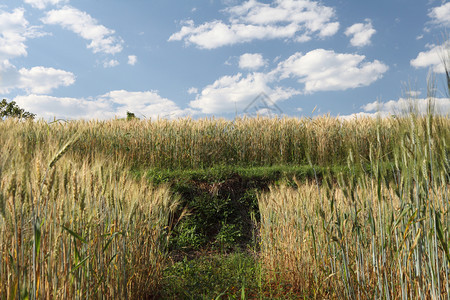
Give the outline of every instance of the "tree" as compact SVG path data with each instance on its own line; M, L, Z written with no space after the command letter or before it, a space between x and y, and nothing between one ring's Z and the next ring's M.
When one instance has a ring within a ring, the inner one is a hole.
M139 120L140 119L136 117L134 113L127 111L127 121L129 121L137 119Z
M29 119L33 119L35 118L35 114L26 111L18 106L15 101L11 101L9 104L6 99L3 99L0 103L0 119L11 117L14 118Z

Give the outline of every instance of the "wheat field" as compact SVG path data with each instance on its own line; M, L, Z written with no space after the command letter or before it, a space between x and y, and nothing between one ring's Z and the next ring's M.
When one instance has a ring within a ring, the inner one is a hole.
M450 237L450 161L448 155L448 138L434 123L432 115L420 118L411 116L390 155L384 152L380 138L376 144L370 145L370 167L363 173L350 172L351 176L326 177L320 185L316 182L304 183L297 181L297 187L273 186L269 192L260 194L259 203L261 218L260 230L261 258L268 280L276 282L284 282L306 298L361 299L448 299L450 295L449 283L450 255L449 249ZM348 166L351 171L361 162L361 156L351 151L348 157ZM394 157L391 165L388 159L389 155Z
M0 299L30 298L35 299L139 298L151 296L157 292L167 253L167 240L174 214L178 209L179 197L172 194L167 186L154 187L144 180L136 181L126 170L123 160L109 160L105 157L95 156L95 161L76 159L70 151L81 137L75 135L65 143L62 137L48 133L43 123L24 123L13 121L12 123L0 122L0 126L13 126L17 130L1 131L2 145L0 158ZM71 130L61 127L57 130Z
M283 283L306 298L384 298L388 299L431 298L449 298L449 227L450 223L449 174L450 121L448 116L411 114L398 117L380 118L363 118L346 121L328 116L313 118L247 118L231 120L217 119L131 120L53 122L9 120L0 121L0 292L1 299L29 298L33 299L140 298L157 296L168 255L168 241L172 229L185 212L180 205L180 196L173 193L168 185L152 186L144 177L136 178L129 170L135 168L185 169L229 165L259 166L308 164L325 168L345 164L351 176L326 176L308 183L298 182L296 187L278 185L259 195L260 222L257 227L260 249L258 256L266 281Z
M326 166L346 163L350 149L368 163L371 145L376 145L392 161L394 148L410 123L409 115L377 119L366 117L346 121L326 115L313 118L238 118L233 120L217 119L212 118L195 120L190 118L171 120L160 119L154 120L133 120L128 122L121 120L99 121L76 121L47 123L42 121L32 122L20 122L16 120L7 120L0 123L0 142L4 142L12 137L22 142L27 151L32 153L47 145L62 145L79 133L79 139L68 151L79 161L95 161L97 156L116 161L123 159L127 166L141 168L165 168L169 169L206 168L219 165L265 166L279 164L289 165L308 164ZM437 115L433 119L433 138L450 139L450 121L447 116Z

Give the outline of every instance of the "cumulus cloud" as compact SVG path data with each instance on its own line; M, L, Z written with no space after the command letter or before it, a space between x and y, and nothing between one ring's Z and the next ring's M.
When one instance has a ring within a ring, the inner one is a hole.
M203 24L197 27L195 26L193 21L187 21L180 31L172 35L169 39L169 41L184 40L188 44L192 43L197 45L198 47L206 49L212 49L228 45L232 45L238 43L249 42L255 39L262 39L285 38L292 37L297 30L297 26L287 26L283 28L275 26L259 26L243 24L225 24L221 21L214 21Z
M19 70L20 80L19 87L24 89L32 93L36 93L41 94L50 92L54 89L60 86L69 86L75 82L75 77L73 73L62 70L52 68L48 68L40 66L29 69L23 68Z
M91 100L80 98L60 97L56 97L45 95L40 95L33 94L25 96L18 96L14 98L14 101L21 107L28 111L35 113L38 118L42 118L45 120L50 120L54 118L63 119L109 119L114 117L114 110L111 104L107 101Z
M241 55L239 59L239 66L241 69L245 69L256 70L266 65L267 63L263 58L262 54L257 53L253 54L249 53L244 53L246 54Z
M41 19L44 24L60 25L64 28L72 31L90 42L87 47L95 53L100 52L110 54L115 54L121 52L123 48L123 40L115 36L114 37L115 31L97 23L98 21L85 12L79 10L70 6L64 6L63 8L47 12L45 17Z
M103 66L106 68L114 67L119 65L119 62L117 60L113 59L105 61L104 60Z
M200 94L197 95L196 99L190 102L190 108L198 109L203 113L226 113L243 112L247 107L259 94L264 93L275 103L289 98L300 93L299 91L292 89L280 87L271 88L269 84L274 80L270 75L262 73L251 73L244 77L241 73L231 76L224 76L215 81L214 83L203 88Z
M346 29L345 34L346 36L350 36L352 37L350 41L351 45L357 47L362 47L370 44L372 35L376 33L376 30L372 28L371 20L369 19L365 19L366 23L358 23L354 24Z
M364 111L348 115L339 116L340 119L347 120L351 120L357 118L363 118L368 117L372 118L379 117L388 117L394 115L402 115L411 113L426 114L430 105L433 113L447 115L450 110L450 98L432 98L430 103L429 99L423 98L401 98L385 102L375 101L367 104L361 107Z
M255 72L244 75L240 73L230 76L224 76L203 88L196 98L189 103L190 107L198 109L203 113L226 113L241 112L261 93L266 94L274 103L291 98L295 95L313 93L319 91L334 91L360 87L369 85L380 78L389 68L379 61L365 62L365 56L353 54L340 54L330 50L316 49L305 54L297 53L285 60L280 62L276 68L269 72ZM295 78L303 84L302 88L297 87L289 88L278 85L280 81L287 78Z
M445 66L443 62L444 60L446 65L450 64L450 41L447 40L443 45L427 45L428 50L420 52L415 58L410 61L411 66L418 68L431 68L433 72L440 73L445 73ZM428 15L431 19L430 23L439 26L446 27L450 27L450 2L445 3L440 6L432 8L429 12ZM425 28L425 31L429 31L429 28Z
M356 54L336 53L331 50L317 49L309 52L304 55L301 53L296 53L284 61L280 63L274 72L279 73L281 79L291 77L298 78L299 83L304 83L304 93L310 93L321 91L344 90L368 85L381 78L384 73L388 70L388 66L377 60L370 62L364 62L365 56Z
M21 89L31 93L39 94L48 93L61 86L69 86L75 82L75 77L73 73L62 70L52 68L48 68L40 66L34 67L30 69L22 68L19 70L13 65L6 60L0 63L0 93L6 94L15 89Z
M135 55L129 55L128 58L128 64L134 66L137 62L137 56Z
M189 88L187 92L189 93L187 94L197 94L198 93L198 89L194 87L190 87L192 88Z
M445 27L450 27L450 2L445 3L440 6L434 8L429 12L428 16L433 20L431 22L438 25Z
M186 44L196 44L199 48L210 49L217 48L222 46L259 40L280 38L285 39L291 39L300 42L309 41L313 35L323 38L334 35L339 30L339 23L334 21L336 17L334 9L323 5L318 2L309 0L276 0L271 4L262 3L255 0L250 0L241 4L227 8L223 11L230 16L228 22L216 20L197 25L191 20L185 21L180 31L175 33L170 36L169 41L177 41L184 40Z
M377 116L383 117L384 115L378 112L372 113L363 112L360 112L356 113L348 115L340 115L339 114L338 119L345 121L348 121L356 119L369 118L374 118L379 117Z
M10 12L6 12L0 9L0 61L20 56L27 56L27 47L25 43L27 39L45 35L45 33L40 32L36 26L30 26L24 15L24 8L17 8Z
M37 118L51 119L55 118L70 119L109 119L117 117L122 118L126 116L127 111L135 113L138 117L155 118L159 117L166 118L175 118L185 116L194 113L192 110L182 110L172 101L166 98L161 97L156 91L132 92L124 90L115 90L100 96L88 99L82 98L58 97L54 97L46 95L39 95L33 94L25 96L18 96L13 99L18 105L26 110L37 114Z
M126 115L127 110L137 114L149 118L163 117L166 118L175 118L183 116L186 112L181 109L172 101L166 98L161 97L156 91L136 92L131 92L124 90L115 90L117 91L112 91L99 97L100 100L110 102L116 106L115 113L119 115Z
M49 5L56 5L62 3L66 3L69 1L67 0L24 0L24 2L29 4L36 8L41 9L41 10L46 8Z
M420 52L416 58L410 61L411 66L418 68L426 68L430 67L434 72L439 73L444 73L445 71L443 60L446 59L448 65L450 58L450 41L448 41L443 45L431 45L429 50L427 51Z
M367 104L362 107L365 112L378 112L382 115L387 115L407 113L411 111L419 113L426 113L428 108L429 103L429 99L423 98L417 99L405 98L401 98L397 100L392 100L385 102L381 102L377 101ZM435 113L448 113L450 110L450 98L432 98L431 103Z

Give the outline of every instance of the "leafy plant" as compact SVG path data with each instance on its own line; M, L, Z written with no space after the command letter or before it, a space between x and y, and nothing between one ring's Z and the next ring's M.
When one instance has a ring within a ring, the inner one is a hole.
M165 270L164 274L163 285L164 289L162 296L165 299L245 299L245 294L255 294L258 290L257 276L259 271L258 263L252 255L245 253L235 253L224 256L215 254L204 255L193 259L185 258L181 261L174 263Z

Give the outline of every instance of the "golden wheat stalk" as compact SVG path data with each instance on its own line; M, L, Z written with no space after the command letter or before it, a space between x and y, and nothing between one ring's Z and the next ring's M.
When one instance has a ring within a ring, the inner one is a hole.
M77 134L62 147L56 154L52 159L49 164L48 168L52 168L61 157L65 154L72 144L73 144L79 139L80 135L81 134Z

